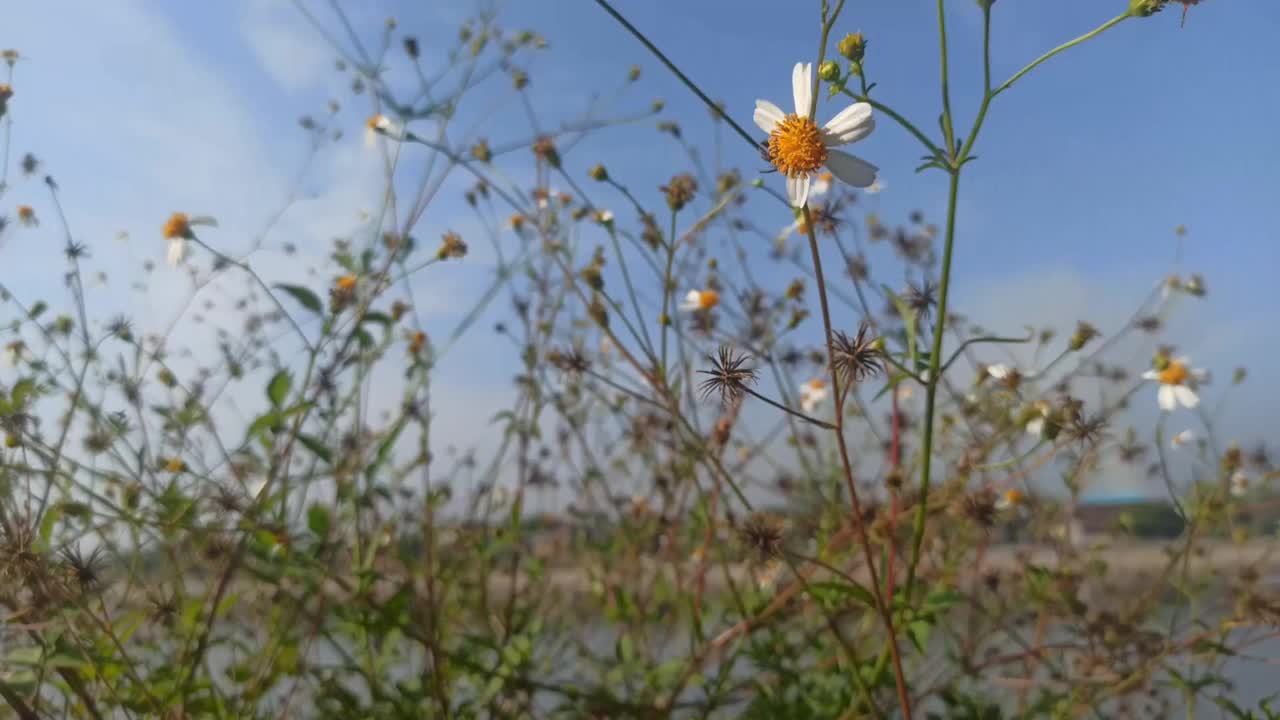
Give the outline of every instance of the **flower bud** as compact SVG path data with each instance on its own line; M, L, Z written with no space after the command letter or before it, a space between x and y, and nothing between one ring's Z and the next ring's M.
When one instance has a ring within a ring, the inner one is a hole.
M1148 17L1160 11L1167 4L1168 0L1130 0L1129 7L1129 15L1135 17Z
M1080 321L1069 342L1069 348L1073 351L1079 351L1094 338L1099 335L1099 331L1087 322Z
M606 182L609 178L607 170L603 165L598 164L589 170L589 176L594 180L601 182Z
M860 63L864 57L866 49L867 42L864 36L861 32L847 34L839 43L837 47L839 53L847 59L855 63Z
M837 82L840 78L841 74L839 65L833 61L825 61L819 68L819 76L821 80L830 83Z

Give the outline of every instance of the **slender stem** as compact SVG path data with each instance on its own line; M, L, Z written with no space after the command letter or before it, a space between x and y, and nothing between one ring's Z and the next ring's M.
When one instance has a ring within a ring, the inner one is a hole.
M1033 338L1034 334L1030 334L1025 338L1012 338L988 336L973 338L964 341L953 353L946 363L942 365L941 371L944 375L946 371L959 358L965 349L971 345L979 343L1014 344L1021 344L1029 342Z
M834 334L832 328L828 298L815 231L807 204L803 209L822 313L828 356L827 370L831 380L835 404L834 431L847 487L854 513L853 524L859 536L870 578L873 595L886 630L890 653L892 658L900 706L905 719L910 720L912 716L909 696L891 611L882 591L877 572L874 553L863 520L862 508L853 475L853 469L843 432L844 416L839 375L830 360L834 355Z
M1047 52L1020 70L993 91L992 96L998 95L1039 65L1056 55L1074 46L1093 38L1130 17L1129 13L1125 12L1091 31L1061 45Z
M834 430L835 426L831 424L790 408L748 388L742 388L746 393L759 400L764 402L769 405L810 424L829 430Z
M948 55L944 6L944 0L938 0L937 9L939 32L941 87L943 108L942 127L945 139L947 156L952 157L955 151L954 142L954 136L949 94L949 80Z
M749 144L758 151L761 146L752 136L737 123L716 103L711 100L698 86L681 71L642 33L613 8L606 0L595 0L604 10L635 37L688 88L714 112L718 114Z
M904 589L906 599L910 599L921 554L927 519L929 493L931 482L933 431L936 398L941 366L941 353L946 321L955 232L956 209L960 177L959 169L952 169L950 177L946 231L936 322L933 341L930 351L930 369L926 390L926 403L922 444L920 499L914 524L912 550Z
M929 150L932 154L941 156L942 152L938 146L925 135L919 128L893 109L878 101L873 99L865 93L859 95L844 88L843 93L857 101L868 103L874 109L888 116L911 134Z
M662 280L663 286L663 300L662 311L659 321L661 328L661 350L659 371L664 384L668 383L668 370L667 366L669 329L673 323L670 313L670 299L674 290L672 275L673 264L676 248L676 221L677 213L673 210L671 216L670 231L667 241L667 254L665 268Z

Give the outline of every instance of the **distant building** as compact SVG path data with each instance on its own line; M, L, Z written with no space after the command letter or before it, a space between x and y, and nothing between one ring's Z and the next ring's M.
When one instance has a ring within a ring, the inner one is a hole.
M1170 539L1178 537L1183 532L1184 522L1172 504L1166 500L1129 496L1114 496L1083 499L1075 508L1073 515L1073 538L1077 531L1083 539L1094 540L1127 538L1146 539Z

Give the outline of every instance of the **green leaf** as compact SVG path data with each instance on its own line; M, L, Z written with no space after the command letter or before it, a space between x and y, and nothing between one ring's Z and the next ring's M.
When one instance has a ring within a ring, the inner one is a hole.
M394 322L388 314L377 311L369 311L364 315L363 320L365 322L372 322L380 324L384 326L389 326Z
M305 308L319 315L323 315L323 306L319 298L316 294L309 289L305 287L293 285L277 284L275 288L287 293L300 303Z
M318 538L326 538L331 526L331 516L328 508L318 503L310 506L307 512L307 521L308 527Z
M267 386L267 396L273 407L280 408L287 397L291 388L292 382L292 376L288 371L282 369L273 375Z
M55 525L61 520L63 513L63 509L61 505L53 505L45 514L40 523L40 537L41 547L46 549L50 547L50 542Z
M316 438L312 436L304 434L299 434L298 439L304 446L321 459L328 464L332 464L333 460L333 454L332 449Z
M916 314L906 302L896 294L887 286L882 286L883 290L891 299L904 323L907 338L909 362L905 365L914 371L917 366L916 337Z
M371 474L386 463L395 444L399 436L406 424L406 420L402 418L389 433L380 445L378 449L374 461L367 467L367 472Z
M834 608L845 604L850 600L869 608L876 606L874 598L870 591L860 586L838 581L809 583L808 588L811 596L820 602L835 601L830 607Z

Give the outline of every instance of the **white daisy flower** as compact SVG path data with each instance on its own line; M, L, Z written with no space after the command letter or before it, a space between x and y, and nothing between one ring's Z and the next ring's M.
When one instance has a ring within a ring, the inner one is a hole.
M171 215L162 228L162 236L167 242L167 260L170 267L175 267L181 263L186 253L186 243L195 237L192 226L206 226L217 227L217 220L208 216L189 217L186 213L176 212Z
M801 385L799 390L801 408L806 413L810 413L820 404L826 399L829 393L825 381L819 378L816 378Z
M375 147L378 135L382 135L394 140L399 140L402 129L399 124L382 114L375 114L366 121L365 142L366 147L371 148Z
M1164 411L1173 411L1179 404L1188 409L1196 408L1199 403L1199 398L1194 387L1206 377L1202 371L1192 369L1187 358L1183 357L1169 362L1163 370L1149 370L1143 374L1142 378L1157 381L1161 384L1157 395L1158 406Z
M690 290L678 308L683 311L701 311L709 310L717 306L719 302L719 293L714 290Z
M1043 435L1046 421L1051 411L1049 404L1043 401L1037 401L1034 405L1034 409L1037 413L1025 426L1025 431L1029 434L1039 438Z
M833 173L829 171L818 174L811 186L809 194L810 201L815 197L819 197L826 194L830 191L834 177Z
M0 363L5 367L12 367L16 366L21 356L25 346L22 341L14 341L6 344Z
M1007 488L1000 496L994 505L997 510L1002 512L1021 505L1025 502L1025 497L1023 493L1016 488Z
M875 125L871 106L867 103L855 103L844 109L820 128L809 115L812 96L812 64L798 63L793 68L792 87L795 112L788 115L770 101L757 100L753 118L758 127L769 134L766 151L770 161L787 179L787 196L793 207L804 207L809 197L812 180L823 167L829 169L834 177L855 187L865 188L874 183L879 168L852 155L832 148L856 142L870 134Z
M1181 448L1192 443L1195 439L1195 435L1189 428L1175 434L1172 438L1170 442L1171 447L1175 449Z
M1230 479L1230 492L1233 497L1241 497L1247 494L1250 482L1249 478L1245 472L1241 470L1237 470L1232 475Z

